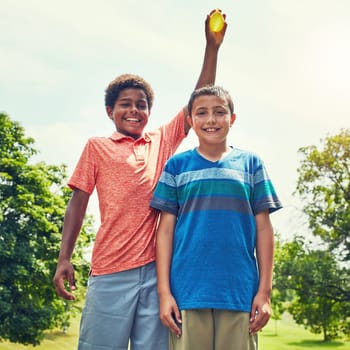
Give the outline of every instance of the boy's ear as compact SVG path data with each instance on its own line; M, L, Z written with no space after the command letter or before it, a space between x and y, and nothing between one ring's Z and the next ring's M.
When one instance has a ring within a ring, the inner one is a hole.
M193 123L192 118L189 114L185 117L187 118L187 122L191 128L193 127Z
M113 110L110 106L106 106L106 112L109 118L112 119L112 114Z
M230 121L230 125L231 127L234 123L236 119L236 115L234 112L231 116Z

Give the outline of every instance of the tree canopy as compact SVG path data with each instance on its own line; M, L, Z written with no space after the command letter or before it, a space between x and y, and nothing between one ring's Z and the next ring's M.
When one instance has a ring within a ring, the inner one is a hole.
M47 165L43 162L36 164L30 164L31 157L38 152L33 148L34 140L25 136L23 127L18 123L11 120L5 113L0 113L0 339L4 339L14 342L37 345L43 337L45 330L58 326L63 327L68 325L70 316L74 310L74 306L58 298L52 283L52 279L55 271L61 240L61 231L65 209L70 196L70 191L65 187L66 177L66 166ZM92 237L91 226L91 218L89 222L84 227L75 251L74 261L77 266L77 273L83 275L78 279L84 279L90 265L83 258L84 246L91 242Z
M327 243L332 251L337 251L339 260L350 261L350 129L342 129L339 134L322 139L322 147L319 149L314 145L301 148L299 151L303 156L298 172L299 176L298 179L296 192L300 195L304 204L304 210L308 217L309 221L309 226L314 234Z
M349 318L350 306L350 302L344 301L344 293L348 291L350 286L346 269L338 264L334 257L329 251L311 248L312 244L306 242L304 237L300 236L296 236L293 241L281 245L277 240L275 258L274 287L282 295L278 298L285 301L285 307L293 317L296 322L315 333L322 333L325 341L333 339L344 334L348 334L350 326Z
M330 340L344 334L349 334L350 328L350 271L349 267L350 251L350 130L342 129L338 135L329 136L322 140L320 149L313 145L304 147L299 150L303 158L298 169L298 178L296 192L301 198L303 202L303 210L307 217L312 234L321 241L316 246L314 242L307 242L304 236L299 234L294 237L293 241L283 244L277 239L275 254L274 288L278 290L277 301L283 300L288 311L292 314L295 321L316 333L323 333L325 340Z

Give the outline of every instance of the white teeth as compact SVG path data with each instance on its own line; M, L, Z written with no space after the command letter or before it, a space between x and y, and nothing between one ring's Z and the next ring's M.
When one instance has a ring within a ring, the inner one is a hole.
M139 120L136 118L126 118L126 121L138 122Z
M217 130L214 128L207 128L209 129L205 129L205 131L210 132L214 132Z

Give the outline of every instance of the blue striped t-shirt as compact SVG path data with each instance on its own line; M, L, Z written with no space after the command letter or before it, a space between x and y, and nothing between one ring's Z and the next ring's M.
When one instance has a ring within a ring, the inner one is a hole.
M256 234L255 214L265 210L274 211L282 207L261 159L253 153L233 148L229 154L219 161L213 162L202 157L195 149L175 155L168 160L154 193L151 203L152 208L172 213L177 216L177 220L174 235L170 277L171 289L180 309L214 308L249 312L258 286L258 272L255 256Z

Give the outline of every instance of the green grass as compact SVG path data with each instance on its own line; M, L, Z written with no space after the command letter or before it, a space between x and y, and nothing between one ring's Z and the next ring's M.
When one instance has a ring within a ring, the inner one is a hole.
M270 320L267 326L260 332L259 339L259 350L301 350L310 348L322 350L329 350L333 349L346 350L350 350L350 342L348 341L335 340L331 342L324 342L322 334L313 334L306 330L301 326L295 324L291 317L284 317L283 320L279 321Z
M15 343L3 342L2 344L0 341L0 350L62 350L77 350L77 345L80 317L72 320L71 326L66 334L61 331L52 331L47 334L44 339L39 346L34 347L32 346L26 346Z
M259 350L302 350L310 348L321 350L350 350L350 342L345 342L340 340L329 342L322 342L322 335L316 335L309 332L297 325L287 316L281 321L276 322L272 319L259 335ZM0 350L76 350L77 346L78 331L79 325L79 319L74 319L66 335L58 331L48 333L41 345L36 347L30 346L25 346L6 342L0 343Z

